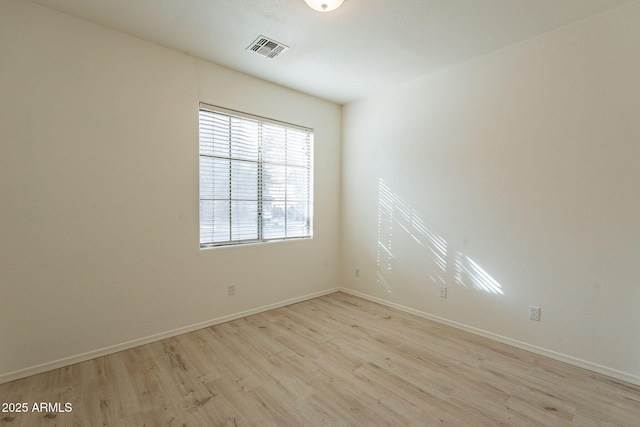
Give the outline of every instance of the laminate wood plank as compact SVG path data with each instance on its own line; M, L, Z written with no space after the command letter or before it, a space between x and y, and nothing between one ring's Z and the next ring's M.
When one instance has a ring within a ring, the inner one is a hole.
M0 426L252 426L256 425L355 426L387 425L430 426L640 426L640 391L639 387L499 343L343 293L334 293L78 364L0 385L0 402L72 402L72 413L41 412L0 414Z

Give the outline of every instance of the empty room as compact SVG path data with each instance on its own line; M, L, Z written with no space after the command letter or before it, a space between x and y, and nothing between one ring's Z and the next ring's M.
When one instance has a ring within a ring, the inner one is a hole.
M640 0L0 0L0 426L401 426L640 426Z

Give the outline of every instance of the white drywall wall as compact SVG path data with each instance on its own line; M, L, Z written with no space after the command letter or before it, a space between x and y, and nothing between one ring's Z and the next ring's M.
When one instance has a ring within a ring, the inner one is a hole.
M640 381L640 137L640 1L625 6L345 106L343 120L343 286L366 295L476 329L558 355L631 381ZM541 322L528 320L528 305L541 306ZM439 285L448 287L448 298L439 298ZM360 278L355 277L354 268L360 268Z
M51 367L52 363L149 337L253 309L325 291L339 285L339 204L341 107L20 0L0 1L0 317L0 378L5 380ZM200 101L309 127L315 128L315 230L313 239L248 246L200 250L198 236L198 107ZM228 283L236 284L236 296L226 296Z

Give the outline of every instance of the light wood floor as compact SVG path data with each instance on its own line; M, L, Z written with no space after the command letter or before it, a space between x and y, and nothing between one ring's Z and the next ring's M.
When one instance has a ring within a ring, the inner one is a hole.
M518 426L640 426L640 387L625 383L498 343L342 293L336 293L93 360L0 385L0 402L71 402L71 413L0 413L0 426L237 426L258 425L291 426L337 425L342 426L412 425L491 426L501 425Z

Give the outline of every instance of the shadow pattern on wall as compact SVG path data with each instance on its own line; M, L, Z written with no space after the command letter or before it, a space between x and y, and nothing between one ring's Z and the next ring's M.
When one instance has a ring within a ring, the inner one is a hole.
M389 187L384 179L380 179L378 191L377 277L377 282L382 285L390 292L394 281L394 266L397 262L394 252L394 243L400 237L404 238L409 237L414 243L413 247L421 262L425 263L423 268L434 286L444 286L452 281L458 286L497 295L505 295L499 282L477 263L463 252L457 251L453 254L446 241L442 236L428 228L424 220L416 210ZM450 257L454 258L451 263Z

